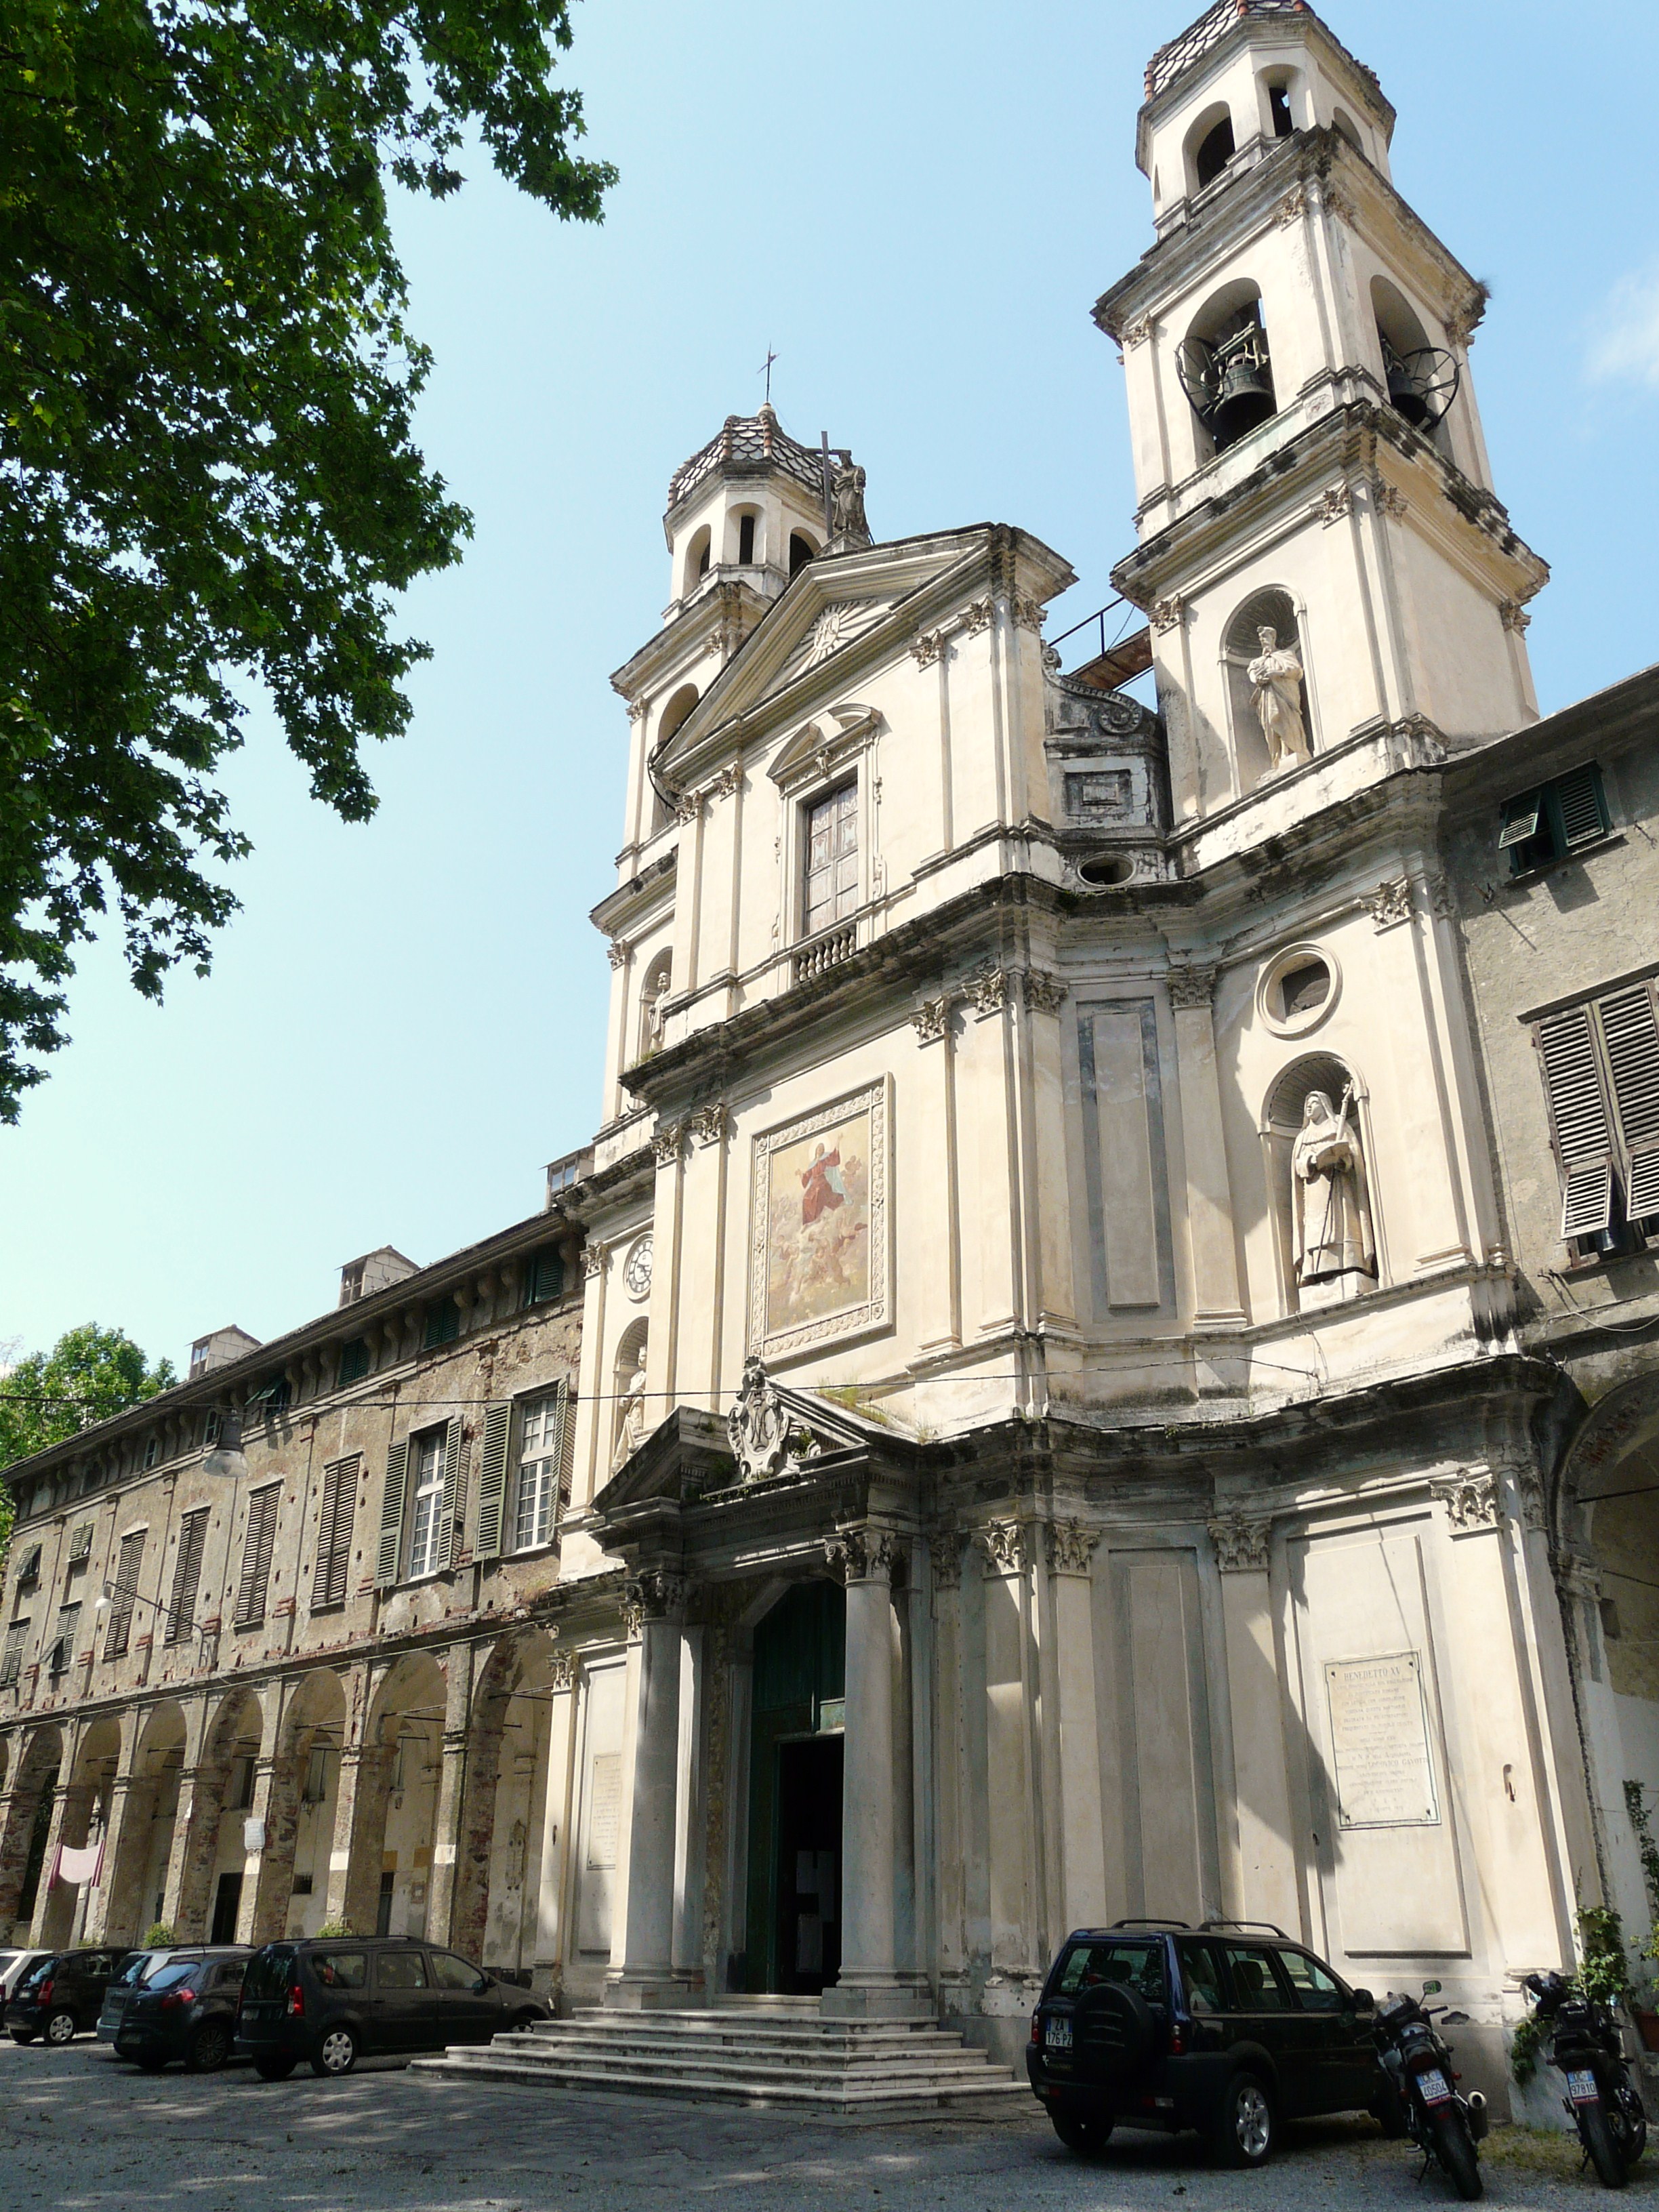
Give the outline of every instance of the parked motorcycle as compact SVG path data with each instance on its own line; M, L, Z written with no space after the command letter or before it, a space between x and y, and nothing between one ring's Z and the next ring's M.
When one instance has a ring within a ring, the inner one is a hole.
M1426 2008L1411 1996L1389 1994L1376 2008L1375 2034L1390 2092L1389 2108L1383 2112L1384 2125L1410 2136L1428 2160L1437 2161L1462 2199L1474 2201L1484 2195L1477 2145L1488 2131L1485 2099L1477 2091L1466 2097L1457 2090L1451 2051L1433 2025L1434 2016L1445 2008ZM1441 1984L1429 1981L1424 1987L1425 1997L1438 1993Z
M1550 2037L1549 2061L1566 2076L1567 2095L1563 2100L1601 2182L1609 2188L1622 2188L1645 2148L1647 2121L1625 2057L1619 2020L1610 2008L1580 1991L1558 1972L1525 1975L1522 1985L1534 1996L1538 2019L1547 2024Z

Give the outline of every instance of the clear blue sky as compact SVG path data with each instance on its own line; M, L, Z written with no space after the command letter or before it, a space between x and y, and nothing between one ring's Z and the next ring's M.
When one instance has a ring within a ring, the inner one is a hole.
M855 449L878 538L992 519L1025 526L1068 556L1083 580L1049 623L1057 631L1105 599L1132 509L1120 368L1089 307L1150 242L1149 195L1133 160L1134 117L1147 56L1199 12L1199 1L784 1L585 0L566 70L586 96L591 146L623 172L603 228L564 228L479 167L463 195L403 222L416 326L438 354L421 422L428 455L477 517L466 563L412 594L409 621L436 649L416 678L413 734L372 762L383 805L371 825L347 830L306 799L301 774L259 724L228 781L258 852L234 878L243 905L207 981L179 976L159 1011L133 995L112 951L88 953L73 994L73 1042L0 1142L0 1339L35 1347L93 1318L180 1361L192 1336L231 1321L268 1338L333 1304L340 1263L386 1241L424 1263L538 1208L542 1164L592 1133L609 972L586 912L613 881L628 725L607 677L655 628L669 591L659 517L670 472L733 411L752 412L769 345L785 426ZM1554 567L1529 638L1547 712L1655 658L1653 515L1659 508L1659 239L1652 173L1659 15L1632 0L1565 12L1544 0L1329 0L1332 27L1378 75L1401 114L1393 156L1397 185L1495 296L1473 360L1498 489L1522 533Z

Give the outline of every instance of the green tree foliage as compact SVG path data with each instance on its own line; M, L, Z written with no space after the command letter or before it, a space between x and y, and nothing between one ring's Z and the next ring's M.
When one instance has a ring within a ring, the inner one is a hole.
M121 1330L106 1330L90 1323L68 1330L50 1353L28 1353L0 1376L0 1468L4 1468L172 1386L178 1378L166 1358L150 1367L143 1351ZM0 1560L3 1559L14 1514L10 1488L0 1482Z
M152 998L178 962L206 970L212 931L235 908L222 869L249 849L211 773L239 741L251 690L261 684L317 798L354 821L376 804L359 746L402 732L410 710L401 681L428 648L392 634L392 592L456 561L471 524L412 442L411 412L429 357L404 325L405 287L388 222L387 182L439 198L455 189L463 136L478 134L501 171L562 216L597 220L612 169L576 156L580 100L550 82L555 50L569 46L568 0L0 0L0 1120L15 1120L21 1092L44 1074L33 1057L59 1048L73 947L117 912L134 983Z

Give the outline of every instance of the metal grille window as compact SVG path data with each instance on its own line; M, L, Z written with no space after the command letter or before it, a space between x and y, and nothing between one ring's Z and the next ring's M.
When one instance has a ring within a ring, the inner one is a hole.
M174 1570L170 1607L163 1642L173 1644L187 1639L192 1630L210 1509L204 1506L186 1514L181 1521Z
M1521 874L1547 866L1600 840L1609 833L1610 820L1598 765L1590 762L1510 800L1504 808L1498 850L1508 853L1511 875Z
M521 1413L514 1547L520 1552L550 1542L557 1520L565 1417L565 1393L560 1390L526 1405Z
M26 1616L13 1620L7 1628L3 1649L0 1655L0 1687L14 1686L18 1680L21 1671L23 1648L30 1624Z
M859 902L857 782L852 781L811 805L806 810L806 848L804 910L804 933L810 936L852 914Z
M282 1486L278 1481L263 1487L250 1495L241 1571L234 1615L237 1626L258 1625L264 1620Z
M325 1468L319 1527L313 1599L313 1607L343 1603L346 1594L360 1460L356 1456Z
M1563 1192L1560 1237L1601 1251L1615 1249L1626 1228L1650 1232L1659 1224L1659 1018L1653 981L1644 981L1541 1020L1535 1029Z
M105 1637L104 1656L106 1660L120 1656L127 1651L146 1539L145 1529L127 1531L122 1537L115 1578L111 1592L111 1610Z
M436 1572L440 1565L441 1507L444 1486L445 1431L437 1430L416 1439L413 1519L409 1570L411 1579Z

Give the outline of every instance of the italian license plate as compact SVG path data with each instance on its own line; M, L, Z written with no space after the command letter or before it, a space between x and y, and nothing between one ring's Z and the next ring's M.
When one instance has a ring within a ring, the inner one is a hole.
M1584 2070L1569 2070L1566 2076L1569 2097L1574 2104L1597 2101L1600 2094L1594 2073Z
M1435 2104L1449 2100L1452 2092L1443 2072L1437 2069L1428 2069L1417 2076L1420 2091L1425 2103Z
M1070 2051L1073 2045L1073 2023L1067 2019L1052 2019L1046 2023L1044 2039L1046 2047L1051 2050Z

